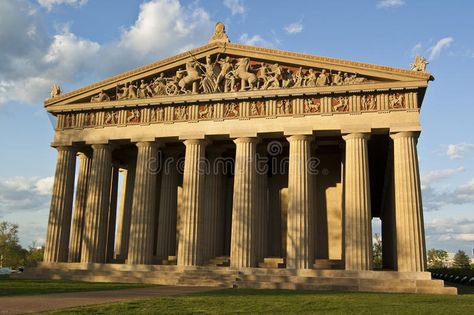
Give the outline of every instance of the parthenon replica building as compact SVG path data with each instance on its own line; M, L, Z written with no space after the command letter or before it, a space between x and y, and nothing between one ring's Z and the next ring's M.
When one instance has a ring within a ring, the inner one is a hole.
M87 280L261 288L323 289L456 294L456 289L444 287L442 280L432 280L426 269L424 229L416 142L420 132L420 108L431 75L425 71L426 59L418 57L410 70L230 43L222 23L218 23L210 40L206 45L64 94L55 86L45 104L46 110L57 118L53 145L58 151L57 164L43 262L29 276ZM383 270L373 270L372 218L380 218L382 224Z

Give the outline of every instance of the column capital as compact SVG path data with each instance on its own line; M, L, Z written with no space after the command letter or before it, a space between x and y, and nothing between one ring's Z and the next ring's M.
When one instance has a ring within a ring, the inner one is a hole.
M411 137L416 139L419 137L420 133L421 132L415 131L401 131L403 132L391 133L390 136L392 139L396 139L406 137Z
M369 140L370 138L370 134L366 133L350 133L342 136L342 137L345 141L353 139L362 139Z
M160 142L156 141L140 141L135 143L138 148L143 147L153 147L158 148L163 146L164 145Z
M107 150L111 150L113 149L113 145L109 144L92 144L91 146L94 151L97 150L102 149Z
M298 134L300 135L292 135L287 137L287 141L289 142L296 141L306 140L304 141L312 141L314 140L314 136L312 135Z
M235 144L244 143L259 143L260 141L261 140L257 137L241 137L233 140L233 141Z
M205 139L188 139L184 141L183 140L184 145L188 146L189 145L201 145L206 146L211 142Z
M73 146L57 146L54 148L58 151L68 151L72 152L77 151L77 148Z

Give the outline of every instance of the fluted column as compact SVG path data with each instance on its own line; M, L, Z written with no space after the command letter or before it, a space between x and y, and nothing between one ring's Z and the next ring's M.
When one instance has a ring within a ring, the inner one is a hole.
M181 228L179 240L178 251L177 264L181 266L192 266L202 264L202 249L200 248L202 235L202 221L204 208L205 162L205 148L207 144L207 140L186 140L184 143L186 147L185 156L185 162L183 178L183 206L181 219Z
M417 151L416 147L418 134L414 132L399 132L401 133L392 134L394 155L394 179L395 201L395 215L397 258L397 271L410 272L425 271L426 267L425 244L423 216Z
M76 156L75 148L63 146L65 147L57 147L58 155L50 209L44 256L44 262L66 262L68 258L68 253L73 199Z
M131 219L129 246L127 264L151 264L153 255L154 226L153 228L154 221L156 190L156 172L151 167L152 163L156 163L157 153L157 142L137 142L138 151L135 180L133 195L133 201Z
M290 144L289 161L288 190L287 238L287 247L286 260L287 268L298 269L310 269L314 263L314 225L313 218L314 214L313 199L314 192L313 185L313 178L310 167L311 159L310 151L312 136L305 135L295 135L287 138Z
M345 168L345 230L345 266L346 270L368 270L372 269L372 240L371 217L370 191L369 176L369 168L367 142L369 135L360 133L355 133L342 136L346 143Z
M268 171L267 150L266 146L262 146L258 148L257 171L257 203L259 218L257 221L259 224L257 228L258 231L259 247L258 251L259 255L257 259L259 263L267 256L268 252L268 236L269 214L268 185Z
M91 162L91 158L84 153L78 153L79 161L79 169L76 189L74 210L71 231L71 235L69 249L69 262L80 262L81 256L82 237L83 235L86 207L88 183L90 174Z
M117 208L118 181L119 179L119 169L118 165L114 163L112 168L110 197L109 201L108 220L107 240L106 251L106 262L108 263L113 261L115 248L114 249L116 232Z
M125 261L128 255L129 238L130 234L131 212L133 200L133 191L135 179L136 163L136 158L133 158L129 163L126 170L124 170L124 178L122 183L121 200L120 213L120 217L118 226L117 230L116 253L116 258L120 261Z
M112 160L112 147L107 144L92 145L93 153L88 193L86 214L85 219L85 225L82 242L81 262L86 263L105 263L108 220L108 213L110 197Z
M231 244L231 252L230 259L231 267L237 268L246 267L256 267L258 263L258 247L259 241L256 229L260 222L257 222L259 218L257 203L257 193L256 152L257 138L239 138L234 141L236 145L235 173L234 180Z
M170 163L165 163L161 177L161 186L158 224L157 233L157 241L156 256L160 259L167 259L169 255L173 256L176 255L176 238L177 216L177 187L178 175L176 162L178 156L177 152L171 152L168 155L166 160L170 159Z

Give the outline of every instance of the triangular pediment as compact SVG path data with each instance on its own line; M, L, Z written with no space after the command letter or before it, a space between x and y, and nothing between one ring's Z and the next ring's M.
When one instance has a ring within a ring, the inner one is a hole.
M349 90L360 90L402 88L406 86L415 87L423 87L431 77L429 73L304 54L229 43L215 42L177 55L131 71L126 72L71 92L56 96L45 101L47 107L58 105L95 103L124 103L146 101L157 99L173 102L181 100L185 96L187 101L207 95L212 99L229 96L242 95L298 94L310 92L328 93Z

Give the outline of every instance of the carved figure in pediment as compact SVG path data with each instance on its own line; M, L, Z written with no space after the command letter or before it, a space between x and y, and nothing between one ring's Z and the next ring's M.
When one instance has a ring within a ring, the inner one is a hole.
M339 86L344 84L343 77L340 70L337 73L332 76L332 80L331 85Z
M101 102L110 101L110 97L106 94L104 90L103 89L98 93L100 94L91 97L91 102Z
M362 95L361 98L361 109L365 111L370 110L375 110L377 109L376 98L374 95Z
M59 96L61 93L61 89L59 85L57 84L53 84L53 86L51 88L50 93L50 97L53 98Z
M276 63L270 66L269 67L269 71L267 71L266 81L261 88L262 89L268 89L279 88L280 86L280 80L282 76L282 68L278 65L280 64Z
M310 87L314 87L316 86L317 76L316 71L315 73L314 69L309 69L307 75L306 73L305 82L305 86Z
M304 75L302 67L299 67L299 68L296 72L293 77L294 82L293 87L302 87L304 84Z
M260 89L260 87L266 84L267 84L268 76L268 72L269 74L270 70L267 65L263 62L261 62L259 67L258 67L256 71L257 73L257 89Z
M347 97L341 97L343 96L337 98L333 98L333 110L336 112L344 112L348 111L349 107L349 98Z
M415 61L411 64L410 65L412 71L426 71L426 67L429 63L426 58L423 57L419 55L418 54L415 58Z
M117 99L119 100L128 99L129 92L128 83L125 83L125 85L119 88L118 87L117 95Z
M217 65L214 63L212 63L210 56L206 56L206 64L202 65L205 71L204 76L201 81L201 84L200 84L203 89L204 93L211 93L217 90L217 76L220 72Z
M236 117L239 115L239 111L238 106L236 103L227 103L229 104L225 104L224 118L225 117Z
M147 83L142 79L140 81L140 86L139 84L137 96L140 98L145 98L153 96L153 91L150 85Z
M292 72L288 69L284 69L282 73L282 88L288 88L294 86L294 76Z
M399 93L395 94L390 94L389 97L389 107L390 109L394 109L403 108L404 106L404 98L403 94Z
M141 115L139 110L137 109L133 109L135 110L129 110L127 113L127 122L140 122L140 119Z
M134 85L131 81L128 86L128 99L136 99L138 98L137 91L138 90L136 85Z
M362 83L367 80L366 78L362 77L357 77L357 74L350 75L347 73L345 73L344 76L344 83L345 85L358 84Z
M248 58L240 58L237 63L236 66L236 70L235 68L234 74L236 77L241 79L241 91L244 91L248 89L253 90L256 86L257 80L257 76L253 73L249 72L250 59Z
M177 75L180 79L179 78L178 84L180 91L186 94L189 93L197 93L197 82L200 78L199 72L198 72L197 68L198 64L197 63L192 61L188 61L186 64L186 69L184 70L178 70ZM191 90L188 90L189 85L192 85Z
M232 79L235 83L235 78L233 74L232 75L233 67L233 66L231 62L230 63L230 59L227 55L227 57L223 58L218 61L220 67L220 71L218 75L217 75L215 88L214 92L227 92L226 88L229 87L229 89L234 84L230 82ZM223 86L222 87L222 82L224 82Z
M304 112L308 113L319 112L320 112L320 102L316 102L312 99L305 99L303 100L304 108Z
M166 95L166 89L167 81L165 77L164 78L164 73L160 73L160 75L156 78L153 81L151 85L152 93L154 96L157 95Z
M329 78L327 74L325 69L323 69L319 75L316 80L316 86L326 86L328 83Z

